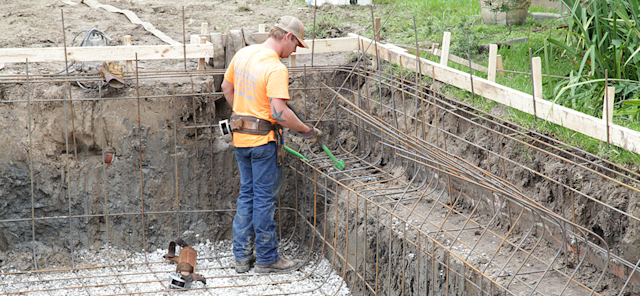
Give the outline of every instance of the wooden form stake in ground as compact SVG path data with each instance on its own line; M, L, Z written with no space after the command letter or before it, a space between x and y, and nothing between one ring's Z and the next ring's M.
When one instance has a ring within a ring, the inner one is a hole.
M451 33L449 32L444 32L443 39L442 51L441 55L440 64L444 66L447 66L449 58L449 53L450 43Z
M540 118L603 141L607 141L606 124L604 120L553 103L545 100L535 100L535 116ZM474 76L473 83L475 93L493 101L506 105L529 114L534 114L534 110L532 102L532 95L495 83L483 78ZM422 74L458 88L471 91L469 74L420 57ZM611 123L609 127L610 143L636 153L640 153L640 132ZM398 50L397 46L377 43L378 54L382 60L401 63L404 68L416 71L416 57L403 50ZM365 53L376 55L375 48L372 44ZM373 42L371 39L360 37L366 48L369 43ZM354 33L348 36L357 37ZM390 59L390 52L394 52Z
M615 93L615 87L607 87L607 92L604 96L603 113L603 120L610 122L608 123L612 123L613 109Z
M487 80L492 81L490 82L495 82L497 66L497 52L498 48L496 44L490 44L489 55Z
M504 72L501 70L504 70L502 57L501 55L497 55L496 58L496 67L497 75L501 77L505 76L504 75Z
M202 24L201 22L201 27L200 40L201 38L200 44L207 44L207 39L211 38L207 35L209 35L208 23L207 22L203 22ZM210 58L202 58L199 60L198 68L200 69L200 60L201 60L203 65L202 66L202 70L204 70L204 62L209 63ZM204 38L204 41L202 41L202 38Z
M131 60L127 60L126 63L126 69L128 73L132 73L133 71L133 65ZM124 39L125 46L131 46L132 44L131 35L126 35L125 34Z

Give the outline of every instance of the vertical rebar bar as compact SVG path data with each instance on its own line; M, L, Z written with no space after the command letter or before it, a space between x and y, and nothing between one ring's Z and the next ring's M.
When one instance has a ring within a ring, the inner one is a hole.
M71 106L70 110L71 110L72 135L73 139L75 160L77 164L78 161L77 150L74 119L73 102L71 92L71 83L69 80L68 84L69 102ZM65 59L65 67L66 75L69 76L69 70L68 57L66 41L66 35L64 21L64 13L62 8L61 11L61 21L62 27L63 43ZM65 124L66 122L66 102L65 104Z
M107 252L109 252L110 246L110 226L109 215L108 200L106 174L105 159L106 161L105 148L106 144L105 137L105 122L103 113L104 109L104 99L102 95L102 83L98 83L98 91L100 106L101 135L101 152L102 184L102 188L104 195L104 216L106 227L106 246ZM111 161L115 161L115 153L112 152L112 157ZM71 207L69 207L69 215L71 215ZM110 161L107 165L111 165Z
M607 139L607 143L610 143L610 135L609 122L612 118L609 118L609 107L608 109L609 104L608 87L608 69L605 69L605 87L604 92L605 96L604 103L604 108L603 108L605 115L606 131Z
M137 52L135 54L135 67L136 89L137 111L139 142L138 152L140 184L141 211L143 250L145 259L145 262L149 262L148 259L146 249L145 211L144 198L144 184L142 164L142 151L143 147L142 140L141 112L140 103L140 94L139 90L140 86L139 81L139 62Z
M178 123L176 113L175 102L176 104L175 93L175 84L172 88L172 99L171 99L173 115L173 126L174 148L174 176L175 184L174 182L175 190L176 214L176 233L175 237L180 237L181 233L180 222L181 215L180 213L179 190L179 183L177 151L177 127Z
M469 36L469 32L468 30L464 33L466 33L467 51L467 55L469 63L469 73L472 99L472 101L475 101L475 95L473 81L473 71L471 57L470 51Z
M25 61L26 75L27 95L28 117L28 123L29 145L29 160L30 182L31 213L31 223L32 241L34 268L37 272L38 269L36 251L35 230L35 215L34 192L33 167L32 152L32 139L31 116L31 101L30 92L29 69L29 62L27 58Z

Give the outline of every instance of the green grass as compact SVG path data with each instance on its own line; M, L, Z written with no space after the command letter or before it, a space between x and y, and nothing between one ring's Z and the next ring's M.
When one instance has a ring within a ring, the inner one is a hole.
M543 73L559 76L568 76L575 67L574 63L562 56L560 50L553 48L549 49L549 61L545 60L544 46L546 38L562 39L566 32L556 27L566 25L566 21L559 19L552 19L537 21L530 16L525 24L520 26L499 26L483 24L479 15L480 9L479 0L374 0L374 17L381 17L383 25L381 32L381 41L415 48L417 40L421 48L429 48L432 43L441 43L444 31L448 31L452 33L450 53L466 59L469 47L472 62L486 66L488 62L488 53L479 51L479 45L499 42L521 37L530 38L527 42L508 47L502 46L497 53L502 55L505 69L521 72L530 72L529 48L533 49L531 55L543 58ZM557 137L562 141L599 156L606 157L623 164L635 164L640 162L640 155L613 146L550 123L534 122L533 116L511 109L507 118L523 125ZM368 38L373 38L371 7L365 6L326 6L319 7L316 32L317 36L329 37L331 28L356 33ZM530 75L506 73L496 79L497 83L528 93L532 93L532 84ZM488 103L478 95L472 102L470 93L447 85L443 90L445 94L468 102L481 109L488 110L498 103ZM557 92L556 85L564 79L543 77L543 95L545 99L552 100ZM613 121L617 124L636 130L640 130L640 123L629 117L616 116ZM586 105L581 111L593 116L601 116L601 107L594 105ZM554 12L554 8L530 7L529 12ZM465 72L469 71L467 67L449 62L449 66ZM422 52L421 57L439 62L439 58ZM486 77L486 73L473 72L476 76ZM414 33L414 15L416 25L417 39ZM534 32L530 31L545 28L553 28ZM470 36L467 44L467 31ZM426 79L425 83L430 83L430 79ZM395 5L395 10L390 14Z

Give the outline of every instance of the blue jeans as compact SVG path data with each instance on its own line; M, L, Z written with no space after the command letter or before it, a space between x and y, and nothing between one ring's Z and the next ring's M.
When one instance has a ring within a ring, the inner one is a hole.
M233 252L237 261L249 260L253 254L253 246L255 241L257 259L256 263L260 265L272 264L279 260L277 249L278 244L274 217L276 206L275 196L279 190L282 168L277 166L277 155L275 142L270 142L262 146L243 148L235 147L235 154L241 174L241 184L236 213L233 223Z

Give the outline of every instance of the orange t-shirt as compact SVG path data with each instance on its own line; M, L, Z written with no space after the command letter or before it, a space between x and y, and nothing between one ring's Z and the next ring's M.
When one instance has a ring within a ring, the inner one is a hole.
M225 80L234 85L234 99L232 109L236 115L251 116L270 121L272 123L277 123L271 114L271 109L269 98L289 99L288 85L289 79L288 70L274 50L264 47L260 43L243 48L236 53L224 76ZM273 131L266 135L255 135L239 133L233 133L233 146L238 147L253 147L260 146L276 139Z

